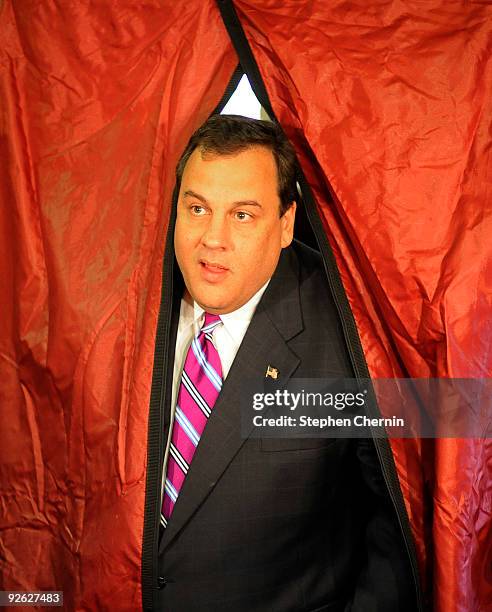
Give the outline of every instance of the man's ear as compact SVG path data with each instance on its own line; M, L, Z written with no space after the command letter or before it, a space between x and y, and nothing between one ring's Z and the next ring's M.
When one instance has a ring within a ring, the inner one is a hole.
M296 203L297 202L293 201L290 206L287 210L282 216L280 221L282 226L281 245L282 248L288 247L291 243L293 239L294 227L296 208Z

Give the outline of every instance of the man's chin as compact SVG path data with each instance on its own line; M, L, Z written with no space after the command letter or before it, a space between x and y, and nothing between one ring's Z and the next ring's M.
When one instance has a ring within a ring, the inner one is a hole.
M223 314L230 311L230 307L228 308L229 304L226 298L221 296L213 296L209 294L212 292L207 292L207 295L200 295L202 294L195 295L194 300L197 304L207 312L214 314Z

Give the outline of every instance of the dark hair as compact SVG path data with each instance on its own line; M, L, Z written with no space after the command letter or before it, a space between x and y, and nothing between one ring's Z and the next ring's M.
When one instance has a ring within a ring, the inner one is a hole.
M233 115L213 115L193 134L177 165L176 172L177 185L179 190L185 166L189 158L195 149L199 147L203 154L210 153L218 155L229 155L237 153L254 146L260 146L268 148L273 153L277 168L278 182L278 193L280 200L280 215L282 216L290 206L292 202L298 199L296 183L297 167L297 162L294 149L278 125L268 121L254 119Z

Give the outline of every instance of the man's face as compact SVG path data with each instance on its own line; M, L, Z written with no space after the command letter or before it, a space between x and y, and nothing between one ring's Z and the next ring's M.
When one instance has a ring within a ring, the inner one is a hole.
M281 250L292 242L295 211L295 202L281 218L279 214L280 205L276 164L272 152L265 147L255 146L234 155L207 155L204 159L199 148L192 153L185 167L179 193L175 234L175 254L187 288L193 299L205 310L213 314L226 314L244 305L271 277L277 265Z

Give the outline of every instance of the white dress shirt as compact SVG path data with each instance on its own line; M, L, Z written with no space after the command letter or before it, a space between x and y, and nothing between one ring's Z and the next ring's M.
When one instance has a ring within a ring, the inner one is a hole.
M220 316L223 325L217 325L213 331L212 338L220 358L222 367L222 378L226 378L258 304L270 281L269 279L243 306L232 312ZM180 313L176 340L174 362L171 410L171 423L173 423L176 403L183 368L188 349L194 337L198 335L203 324L205 312L195 301L192 306L183 297L180 307ZM166 447L164 462L162 485L163 491L172 431L172 426L169 431Z

